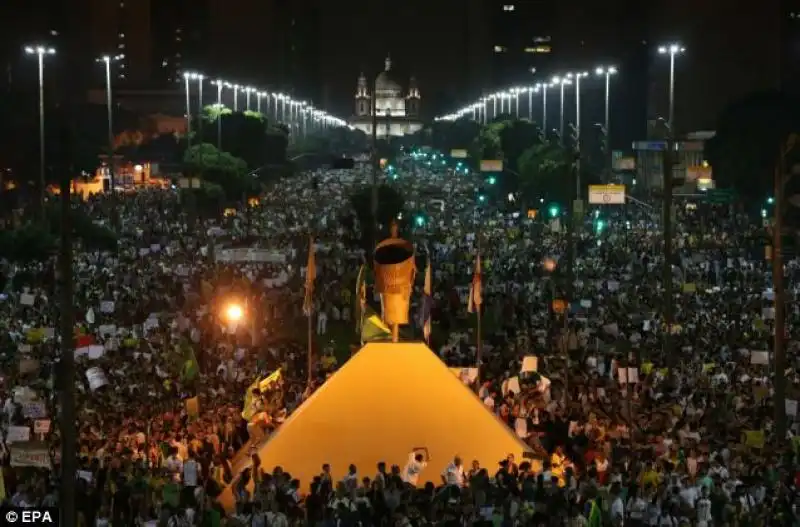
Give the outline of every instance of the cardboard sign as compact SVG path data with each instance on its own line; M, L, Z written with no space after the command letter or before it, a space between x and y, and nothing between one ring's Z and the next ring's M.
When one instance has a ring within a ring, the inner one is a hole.
M30 441L30 435L31 429L27 426L9 426L6 438L6 443L8 444L26 442Z
M51 420L47 419L40 419L34 421L34 434L45 434L49 433L51 426Z
M86 372L86 377L88 381L89 385L91 391L95 391L101 387L109 384L109 382L104 371L98 367L91 367Z
M12 467L26 467L47 468L51 468L51 463L49 451L45 446L37 446L25 445L24 443L19 446L12 446L10 463Z
M22 412L24 417L34 419L39 419L47 417L47 412L45 403L41 401L31 401L22 403Z

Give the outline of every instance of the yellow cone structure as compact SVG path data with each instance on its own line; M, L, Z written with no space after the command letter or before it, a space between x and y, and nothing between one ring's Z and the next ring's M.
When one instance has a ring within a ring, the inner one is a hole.
M257 450L263 470L271 471L275 466L280 466L301 482L301 492L307 492L313 476L320 475L322 464L331 464L334 479L344 478L351 463L356 465L360 476L374 477L378 461L404 468L413 449L427 447L431 458L419 481L420 486L429 481L441 485L440 475L456 454L460 456L467 470L475 459L493 475L499 461L513 453L518 463L522 461L523 453L532 451L471 392L425 344L376 342L366 345L291 415L272 437ZM229 487L220 499L227 510L233 506Z

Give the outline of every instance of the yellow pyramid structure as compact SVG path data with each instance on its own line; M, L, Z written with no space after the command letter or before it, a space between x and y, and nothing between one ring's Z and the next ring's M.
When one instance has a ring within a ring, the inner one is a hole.
M292 414L273 436L257 449L262 469L270 471L277 465L301 481L301 492L308 492L311 480L322 472L322 464L330 464L335 478L339 480L345 476L351 463L356 465L360 477L375 477L378 462L404 467L414 449L427 446L431 459L420 478L420 484L430 481L437 485L441 484L440 475L456 455L461 456L466 471L475 459L493 475L500 460L513 453L518 464L522 459L522 453L532 451L466 387L427 346L421 343L376 342L367 344ZM229 488L220 499L227 509L233 504Z

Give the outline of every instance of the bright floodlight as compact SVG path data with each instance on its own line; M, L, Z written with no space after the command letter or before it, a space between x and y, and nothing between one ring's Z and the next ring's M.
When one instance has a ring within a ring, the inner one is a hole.
M561 78L557 76L554 76L551 81L554 84L558 84L561 82Z
M237 304L230 304L225 311L225 317L231 322L236 322L240 321L243 317L244 313L242 307Z
M685 51L684 47L678 44L671 44L667 46L660 46L657 51L661 54L668 54L673 55L681 53Z

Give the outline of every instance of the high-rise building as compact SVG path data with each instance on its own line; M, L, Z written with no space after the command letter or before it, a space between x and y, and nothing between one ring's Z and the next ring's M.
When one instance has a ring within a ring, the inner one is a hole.
M189 0L92 0L91 21L94 48L98 55L107 54L120 55L124 58L114 63L116 82L131 88L169 88L182 81L182 74L185 68L202 66L209 43L207 2L193 2Z
M273 0L273 24L277 71L273 71L274 79L271 83L278 89L291 94L296 98L321 103L323 88L320 59L321 51L321 17L319 0Z
M551 0L489 0L487 18L491 25L489 45L491 54L491 72L492 88L502 88L517 84L529 85L535 73L548 69L554 52L553 30L556 3Z

